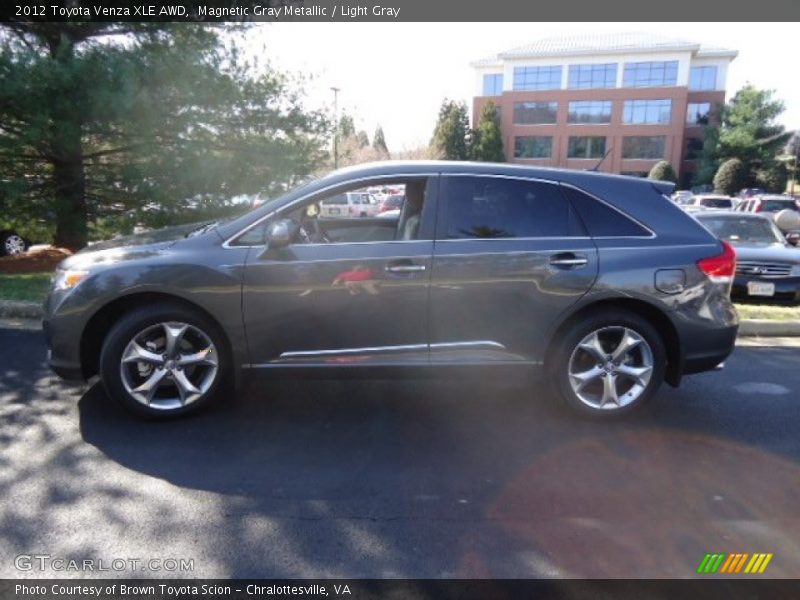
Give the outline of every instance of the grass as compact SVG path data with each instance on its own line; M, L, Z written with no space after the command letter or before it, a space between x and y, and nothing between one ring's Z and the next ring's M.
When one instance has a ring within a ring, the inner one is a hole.
M39 302L43 302L46 294L49 288L52 272L48 272L17 274L0 274L0 300Z
M741 319L777 320L800 321L800 306L784 306L770 305L748 304L736 304L736 308Z

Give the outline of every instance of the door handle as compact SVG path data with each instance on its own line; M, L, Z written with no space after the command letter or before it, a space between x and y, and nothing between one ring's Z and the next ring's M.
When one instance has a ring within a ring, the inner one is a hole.
M588 263L588 259L585 255L581 255L573 253L560 253L551 256L549 261L550 265L561 267L574 268L584 266Z
M416 265L409 261L404 261L402 262L390 263L383 268L388 273L418 273L425 270L425 265Z

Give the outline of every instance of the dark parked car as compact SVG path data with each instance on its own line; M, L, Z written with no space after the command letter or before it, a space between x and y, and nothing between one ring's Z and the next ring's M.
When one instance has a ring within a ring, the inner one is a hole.
M733 250L669 200L672 184L597 173L481 163L433 162L387 162L341 170L300 187L232 221L206 226L185 237L136 245L99 244L62 262L46 304L45 328L53 370L66 377L82 379L99 374L109 395L139 414L152 417L182 414L208 403L226 385L248 375L323 373L396 373L407 367L449 372L451 367L516 369L521 375L541 371L557 397L585 415L610 416L634 409L650 399L664 380L676 386L684 375L714 368L732 352L739 322L729 297L735 262ZM405 186L405 201L397 218L324 218L317 208L327 197L372 185ZM532 399L544 395L545 387L531 391Z
M800 249L789 243L770 217L758 214L732 212L696 213L696 218L716 236L732 244L735 248L737 256L737 267L731 295L735 298L754 300L761 302L800 303Z

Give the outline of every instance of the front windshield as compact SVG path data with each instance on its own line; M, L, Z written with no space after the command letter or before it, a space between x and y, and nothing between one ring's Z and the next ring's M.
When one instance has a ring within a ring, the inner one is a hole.
M769 220L758 218L738 218L728 217L708 218L704 217L700 219L703 225L719 238L734 243L748 242L750 243L783 244L784 240L774 224Z

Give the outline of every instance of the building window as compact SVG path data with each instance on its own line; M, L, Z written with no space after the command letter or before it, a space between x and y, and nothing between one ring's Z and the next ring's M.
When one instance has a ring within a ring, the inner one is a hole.
M717 66L709 66L691 67L690 71L689 86L689 90L695 91L710 90L716 90Z
M664 158L665 152L666 136L628 136L623 138L622 155L622 159L660 159Z
M515 67L514 71L513 90L532 90L559 89L561 86L562 66L544 66L542 67Z
M610 123L612 110L612 101L571 101L568 107L568 123L588 123L601 124Z
M514 105L514 124L552 124L556 123L557 111L557 102L516 102Z
M647 62L626 63L624 69L623 83L624 87L652 87L671 86L676 85L677 81L678 61L651 61Z
M568 158L584 159L601 158L605 155L606 149L606 138L599 136L570 136L568 143Z
M483 77L483 96L497 96L502 95L503 85L503 74L485 74Z
M686 143L686 149L684 157L685 160L694 160L699 158L701 153L703 149L704 144L702 139L698 138L687 138Z
M552 137L548 136L524 136L515 138L514 157L525 159L548 158L552 157Z
M602 88L611 88L616 86L617 63L606 63L604 64L570 65L568 75L568 87L575 89Z
M647 99L645 100L625 100L623 107L623 123L628 124L669 124L671 120L672 102L670 99Z
M687 107L687 124L692 125L704 125L708 124L711 108L711 104L707 102L703 103L689 103Z

